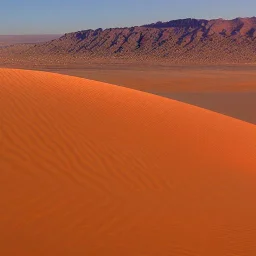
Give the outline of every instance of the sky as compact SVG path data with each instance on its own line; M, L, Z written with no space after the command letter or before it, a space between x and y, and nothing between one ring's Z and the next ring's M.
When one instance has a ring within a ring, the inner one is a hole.
M207 19L218 18L222 18L231 19L237 17L251 17L256 15L256 0L160 0L81 0L0 0L0 35L31 34L61 34L88 29L116 27L126 27L151 23L159 21L167 21L175 19L188 18L203 18Z

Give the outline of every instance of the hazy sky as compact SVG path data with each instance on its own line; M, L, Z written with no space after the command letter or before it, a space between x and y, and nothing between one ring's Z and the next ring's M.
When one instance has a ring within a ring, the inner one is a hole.
M91 28L121 27L124 26L141 25L158 21L166 21L174 19L191 17L194 18L220 18L248 17L256 15L256 0L155 0L61 0L0 0L0 34L31 34L54 33L62 33Z

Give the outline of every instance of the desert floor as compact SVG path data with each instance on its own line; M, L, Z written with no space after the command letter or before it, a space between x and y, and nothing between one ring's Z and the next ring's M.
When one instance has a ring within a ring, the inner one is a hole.
M187 256L226 256L230 255L256 256L256 209L255 205L256 183L256 126L252 124L207 110L158 96L110 84L57 74L43 72L5 69L0 69L0 251L0 255L11 256L18 255L25 256L71 256L75 255L106 256L155 256L164 255ZM140 71L130 71L124 76L120 70L122 79L130 79L132 86L140 85L145 88L147 84L142 80L147 74L141 74L141 83L135 82L132 74ZM170 86L163 83L158 92L162 93ZM245 90L241 83L237 83L237 90ZM159 72L158 77L168 78Z
M37 65L31 64L14 65L9 64L8 67L41 70L85 78L110 83L151 93L174 99L214 111L240 119L251 123L256 124L256 115L254 110L256 109L256 65L232 65L210 66L171 66L147 64L143 65L118 63L114 64L98 63L88 63L85 64L59 65L54 64L45 66L41 64Z

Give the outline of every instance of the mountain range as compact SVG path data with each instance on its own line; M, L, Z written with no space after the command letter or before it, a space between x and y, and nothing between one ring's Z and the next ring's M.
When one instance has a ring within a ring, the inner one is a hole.
M52 40L48 42L31 45L13 46L0 52L0 57L5 52L18 54L25 57L37 56L41 57L68 56L78 58L99 58L108 59L115 58L141 60L163 61L177 63L251 63L256 61L256 17L250 18L237 18L232 20L216 19L211 20L201 19L186 19L174 20L166 22L160 22L139 26L119 28L99 29L94 30L90 29L66 34L57 39Z

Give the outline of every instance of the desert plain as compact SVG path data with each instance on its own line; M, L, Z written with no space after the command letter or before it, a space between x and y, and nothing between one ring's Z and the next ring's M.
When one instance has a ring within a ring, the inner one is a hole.
M256 125L256 65L236 65L194 66L190 65L180 66L155 65L149 64L142 65L136 64L114 64L110 65L101 63L100 68L95 65L85 65L81 67L70 68L60 67L62 68L49 67L42 70L86 78L90 79L114 84L162 96L191 104L252 123Z
M137 62L116 61L111 63L101 60L96 61L87 61L67 64L67 62L63 63L54 62L46 65L41 62L32 62L24 61L21 63L17 61L11 61L5 64L0 64L0 67L4 67L45 71L89 79L113 84L158 95L164 97L177 100L211 110L226 115L252 123L256 125L256 65L252 64L247 64L205 65L172 65L148 63L141 64Z

